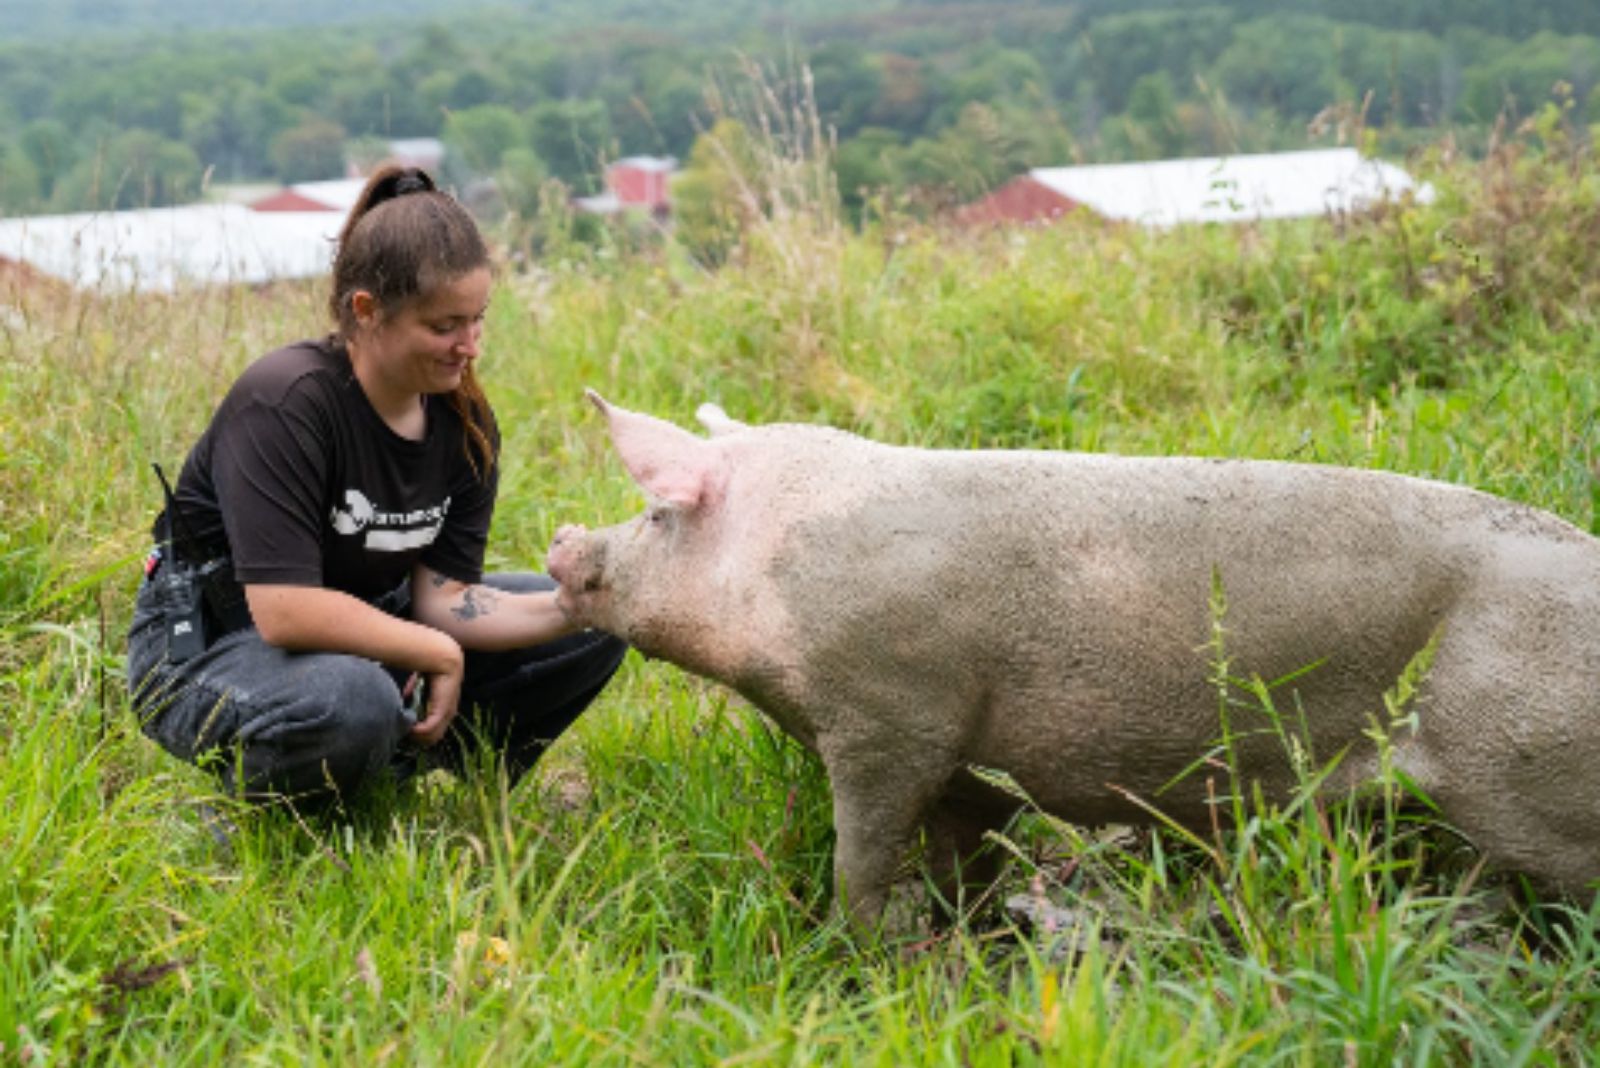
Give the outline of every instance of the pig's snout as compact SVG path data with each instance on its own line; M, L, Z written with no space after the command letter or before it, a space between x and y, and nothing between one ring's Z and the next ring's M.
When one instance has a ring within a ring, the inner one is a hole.
M581 544L586 533L584 527L567 525L560 528L555 534L547 555L547 571L564 587L572 587L571 577L578 565L581 554Z
M558 529L552 541L547 560L547 571L565 590L591 592L602 586L602 569L599 565L599 555L587 529L580 525L567 525Z

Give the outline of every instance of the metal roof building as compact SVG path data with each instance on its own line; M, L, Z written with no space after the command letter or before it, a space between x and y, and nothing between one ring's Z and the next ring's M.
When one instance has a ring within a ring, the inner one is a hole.
M1159 226L1198 222L1231 222L1313 216L1359 209L1410 192L1425 201L1432 198L1432 187L1415 182L1403 169L1380 160L1364 159L1355 148L1334 149L1070 167L1036 168L1020 176L958 213L965 222L1044 222L1081 208L1107 219Z
M265 283L276 280L319 276L327 273L343 214L329 211L260 213L238 204L208 204L132 211L25 217L0 220L0 260L11 260L78 287L142 291L171 291L188 286Z

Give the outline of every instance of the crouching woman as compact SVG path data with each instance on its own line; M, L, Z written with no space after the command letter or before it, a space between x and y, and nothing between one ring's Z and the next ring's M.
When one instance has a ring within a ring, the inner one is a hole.
M129 684L143 731L176 757L213 766L228 790L246 797L350 798L375 782L431 765L461 770L478 744L494 748L514 782L594 699L616 670L627 647L609 634L575 631L556 605L553 581L539 574L483 574L484 552L497 492L499 442L492 411L474 375L492 280L487 247L472 217L420 169L389 167L370 179L338 238L329 306L337 328L328 338L287 345L255 361L234 383L190 452L155 526L156 546L146 563L128 641Z

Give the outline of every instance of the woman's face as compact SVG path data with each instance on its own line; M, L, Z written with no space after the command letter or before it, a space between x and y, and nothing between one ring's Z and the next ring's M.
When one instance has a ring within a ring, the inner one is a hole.
M375 387L391 400L409 395L448 393L458 387L467 369L478 356L484 318L492 284L491 270L484 266L444 282L384 316L369 293L357 292L352 299L359 328L350 348L358 363L358 375L369 390Z

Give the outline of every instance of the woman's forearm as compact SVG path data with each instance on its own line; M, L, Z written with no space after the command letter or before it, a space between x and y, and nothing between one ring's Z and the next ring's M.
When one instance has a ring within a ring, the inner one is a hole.
M266 585L245 585L246 596L258 633L270 644L291 650L339 652L361 656L396 667L431 675L460 669L463 655L459 642L441 629L392 616L345 592L318 587Z
M490 651L518 648L549 641L573 632L575 628L557 606L554 591L514 593L479 584L464 584L421 568L413 583L413 613L417 621L452 636L463 648Z

